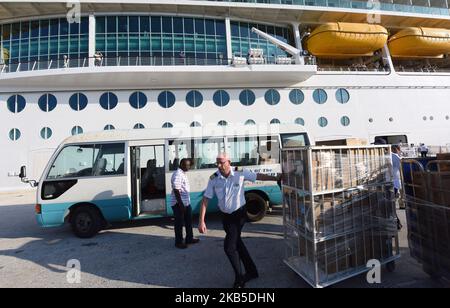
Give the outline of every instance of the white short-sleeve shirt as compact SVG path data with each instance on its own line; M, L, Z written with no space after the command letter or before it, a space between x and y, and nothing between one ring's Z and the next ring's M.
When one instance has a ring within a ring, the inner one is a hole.
M173 191L175 189L179 190L180 192L181 198L183 203L186 207L190 205L190 187L188 179L185 172L181 169L180 168L175 172L173 174L171 180L172 189L171 196L171 206L174 206L177 202L175 195Z
M211 176L203 196L211 200L216 195L218 199L218 207L222 212L230 214L242 207L246 204L245 198L244 181L248 181L255 182L256 180L257 174L248 170L238 171L234 171L232 170L229 176L226 178L218 171Z

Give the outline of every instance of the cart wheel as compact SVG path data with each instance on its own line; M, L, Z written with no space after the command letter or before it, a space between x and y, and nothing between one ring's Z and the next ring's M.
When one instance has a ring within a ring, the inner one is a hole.
M388 262L386 265L386 268L388 272L394 272L396 268L396 264L395 261L390 261L392 262Z

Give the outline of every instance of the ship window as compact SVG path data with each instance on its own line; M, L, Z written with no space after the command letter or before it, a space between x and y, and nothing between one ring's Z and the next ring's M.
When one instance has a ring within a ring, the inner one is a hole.
M21 133L19 129L18 129L15 128L10 130L9 135L10 140L15 141L16 141L21 138Z
M172 128L173 126L173 124L169 122L167 122L163 124L162 127L163 128Z
M348 102L350 98L350 96L347 90L342 88L336 91L336 98L339 103L344 104Z
M130 105L134 108L136 109L140 109L144 108L147 103L147 97L144 93L140 92L135 92L130 96L129 101Z
M393 122L394 120L391 116L389 119L390 122Z
M256 125L255 121L251 119L250 119L246 121L245 124L246 125Z
M433 116L430 116L430 119L431 121L435 119L434 118Z
M373 123L374 119L373 121L373 118L369 118L369 122L372 123Z
M426 115L425 117L424 115L423 120L426 121L427 119Z
M447 121L448 120L450 119L450 116L446 115L448 116L445 117Z
M289 95L290 102L296 105L303 103L304 99L304 94L301 90L297 89L295 89L291 91Z
M218 122L218 126L227 126L228 124L226 121L222 120Z
M105 126L104 129L105 130L115 130L115 127L113 125L109 124Z
M133 129L144 129L145 127L143 124L139 123L138 123L134 125Z
M51 94L43 94L39 99L38 104L41 110L45 112L49 112L55 109L57 104L57 100L55 96Z
M242 105L248 106L252 105L255 101L256 98L254 92L250 90L244 90L240 93L239 98Z
M281 123L279 119L274 118L274 120L273 118L270 122L270 124L280 124Z
M168 91L164 91L160 93L158 97L158 102L160 106L164 108L168 108L172 107L175 103L176 99L174 94L172 92Z
M76 93L72 95L69 100L69 104L72 109L76 111L80 111L86 108L88 101L87 97L84 94L80 93Z
M295 121L295 125L296 124L303 126L305 125L305 122L303 118L299 118L295 119L294 123Z
M105 92L107 93L102 94L100 98L100 104L103 109L107 110L111 110L115 108L117 106L118 100L117 96L113 93L109 92Z
M230 97L228 93L226 91L222 90L219 90L215 92L213 96L213 100L216 105L220 107L224 107L225 106L229 103L230 99Z
M280 95L278 91L274 89L269 89L265 94L265 101L270 105L277 105L280 101Z
M318 119L318 123L320 127L326 127L328 125L328 121L327 118L323 117L321 117Z
M42 127L40 134L42 139L46 140L51 138L52 134L52 130L50 128L46 127L44 127L43 129Z
M201 127L201 124L199 122L195 121L191 123L190 126L191 127Z
M202 104L203 100L203 96L202 95L199 91L193 90L189 92L188 93L186 96L186 100L187 104L191 107L198 107Z
M7 108L13 113L19 113L24 110L24 109L26 105L26 101L24 97L20 95L12 95L7 101Z
M83 133L83 129L79 126L74 126L71 131L71 133L73 136L76 135L81 134Z
M349 126L350 124L350 120L348 116L345 116L341 117L341 124L344 126Z
M313 97L314 101L318 104L324 104L327 100L327 94L325 90L321 89L316 89L313 93Z

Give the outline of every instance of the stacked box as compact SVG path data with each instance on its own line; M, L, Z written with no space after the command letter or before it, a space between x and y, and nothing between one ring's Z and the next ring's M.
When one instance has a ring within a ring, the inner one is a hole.
M286 263L312 285L318 287L329 285L367 270L366 263L372 259L377 259L384 263L391 261L399 255L392 182L390 152L388 147L373 146L359 147L307 147L292 149L284 149L282 153L284 213L285 235L287 247Z
M414 170L411 177L405 171L403 178L406 203L407 208L408 238L411 256L422 264L425 272L433 276L444 276L450 278L450 170L449 154L441 154L434 160L429 161L425 168L416 167L420 164L415 160L405 160L402 162L403 170Z

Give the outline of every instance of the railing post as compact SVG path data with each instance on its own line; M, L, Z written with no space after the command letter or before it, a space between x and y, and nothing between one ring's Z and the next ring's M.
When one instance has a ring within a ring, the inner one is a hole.
M96 52L96 38L95 40L96 32L96 20L95 15L91 13L89 16L89 45L88 49L89 49L88 53L89 63L89 67L94 67L95 65L95 61L94 57Z
M225 19L226 37L227 56L228 61L228 65L231 65L232 51L232 46L231 27L231 22L229 17L226 17Z

